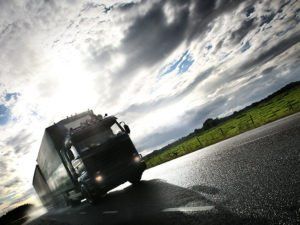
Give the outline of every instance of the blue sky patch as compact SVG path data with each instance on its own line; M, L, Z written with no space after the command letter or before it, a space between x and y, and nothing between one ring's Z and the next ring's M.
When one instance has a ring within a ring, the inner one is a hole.
M187 71L191 65L192 65L194 61L189 51L185 51L182 55L178 60L175 60L167 65L161 69L160 74L160 76L163 76L167 74L173 72L171 71L177 70L177 74L181 74Z
M269 14L263 15L261 17L261 21L260 26L264 25L265 24L269 24L274 18L276 14L275 12L270 12Z
M242 53L248 50L251 46L248 40L241 48L241 51Z
M178 69L178 73L176 74L181 74L187 71L189 68L194 62L194 61L190 55L189 53L188 55L186 55L185 59L179 64Z
M210 43L208 44L207 44L205 48L208 50L210 50L212 48L212 44Z
M4 125L9 121L10 117L10 112L9 107L8 109L5 105L1 104L0 105L0 126L3 125Z
M250 6L246 8L246 16L249 17L255 10L254 6Z
M17 92L13 92L11 93L6 93L4 97L5 101L8 101L13 100L11 99L17 100L20 95L21 94Z

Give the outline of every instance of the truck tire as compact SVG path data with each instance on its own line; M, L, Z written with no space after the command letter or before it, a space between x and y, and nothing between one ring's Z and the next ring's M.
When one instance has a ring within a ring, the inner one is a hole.
M142 177L142 173L139 174L131 178L129 178L129 182L134 185L138 185L136 184L140 183L141 177Z
M92 204L96 204L96 200L95 198L89 191L84 184L83 186L82 184L81 188L81 192L84 198L86 198L86 199L88 203L94 205Z

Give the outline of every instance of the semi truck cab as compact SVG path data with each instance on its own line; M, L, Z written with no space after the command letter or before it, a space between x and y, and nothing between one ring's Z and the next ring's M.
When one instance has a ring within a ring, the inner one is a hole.
M142 158L138 153L129 136L130 130L128 126L123 122L123 126L117 122L117 118L112 116L101 119L95 117L82 123L78 128L74 129L70 128L69 132L65 140L65 145L62 151L63 157L66 160L72 176L75 181L80 187L82 194L89 202L93 203L97 197L104 194L111 189L127 181L135 184L140 181L142 174L146 167L145 163Z

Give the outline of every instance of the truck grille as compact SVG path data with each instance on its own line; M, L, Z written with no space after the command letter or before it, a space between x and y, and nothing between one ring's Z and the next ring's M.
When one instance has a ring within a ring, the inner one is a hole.
M91 149L92 152L87 155L83 158L83 162L85 165L89 174L91 175L98 171L104 176L108 176L111 174L115 174L118 170L122 170L122 168L126 168L133 158L133 154L137 152L136 151L134 146L128 138L124 140L118 140L111 143L107 143L104 145L96 149Z

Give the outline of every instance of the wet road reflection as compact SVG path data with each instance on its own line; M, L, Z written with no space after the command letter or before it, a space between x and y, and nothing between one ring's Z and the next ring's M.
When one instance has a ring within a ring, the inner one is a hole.
M242 218L236 215L216 204L210 201L200 194L202 192L218 192L217 188L202 186L193 187L195 190L183 188L155 178L154 180L142 181L139 185L127 187L122 190L118 190L110 193L100 201L97 205L93 206L86 204L76 208L70 209L65 209L65 211L50 213L44 217L44 221L48 219L54 221L59 221L63 224L233 224L268 224L267 221L257 218Z

